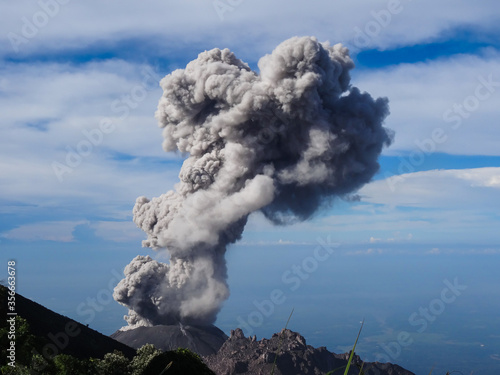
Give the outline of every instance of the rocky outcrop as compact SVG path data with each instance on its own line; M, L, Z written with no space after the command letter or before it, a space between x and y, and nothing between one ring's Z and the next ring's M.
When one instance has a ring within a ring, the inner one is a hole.
M343 374L350 353L336 354L328 351L325 347L315 348L306 344L306 339L296 332L285 329L279 334L275 334L269 339L264 339L257 341L255 336L245 337L241 329L232 330L230 336L216 354L204 357L204 362L218 375L231 375L236 374L259 375L270 374L274 363L276 360L275 375L305 375L312 374L316 375L325 374L332 370L339 369L336 373ZM388 363L363 363L359 356L355 355L349 374L358 375L361 365L365 375L414 375L413 373L404 369L399 366ZM278 357L275 356L280 346Z

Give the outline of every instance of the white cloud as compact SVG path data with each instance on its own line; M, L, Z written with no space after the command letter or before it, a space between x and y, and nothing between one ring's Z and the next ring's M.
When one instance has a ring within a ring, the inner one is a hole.
M457 210L461 209L478 210L489 212L500 209L500 185L498 181L500 177L500 167L448 170L433 170L400 175L384 180L375 181L362 188L359 193L362 197L362 201L374 204L381 204L396 207L414 207L438 209L440 208Z
M317 245L313 242L302 241L298 241L284 240L281 239L277 240L259 240L255 241L251 240L250 241L244 240L236 242L235 246L291 246L306 245L313 246Z
M428 62L412 64L404 64L379 70L373 70L355 73L354 84L375 96L389 97L391 113L385 124L396 132L394 144L384 152L388 154L397 154L414 150L419 151L410 162L419 165L424 162L427 153L440 152L463 155L500 155L500 149L496 141L500 136L500 129L497 125L497 120L500 116L500 108L497 104L500 98L500 53L485 50L480 56L459 55ZM484 81L491 82L485 87ZM455 105L464 107L459 110Z
M120 242L127 242L129 241L138 243L145 238L144 232L139 229L131 220L127 221L101 221L91 224L91 226L95 231L95 235L99 237L109 241Z
M7 64L0 68L3 78L1 82L0 105L3 109L3 120L0 129L0 182L3 187L4 199L26 205L61 213L74 219L94 215L101 215L108 218L121 219L131 216L131 210L137 195L158 195L171 188L177 180L177 167L169 168L165 163L180 157L163 152L161 130L157 128L154 114L161 90L150 90L143 101L133 102L127 117L120 119L122 113L113 112L112 103L134 93L136 88L151 84L152 80L146 82L142 73L143 66L115 60L106 62L84 64L77 67L64 64ZM90 152L80 153L78 146L89 141L84 132L98 132L102 134ZM68 156L73 152L79 155L80 161L61 172L61 182L54 171L54 161L68 167ZM104 118L112 118L116 127L111 133L103 134L98 125ZM45 121L41 128L28 125ZM119 159L123 153L131 160Z
M271 241L275 239L286 238L312 243L319 237L331 235L334 240L349 244L366 244L390 246L413 247L431 243L430 248L440 246L449 246L460 244L490 246L499 242L498 228L500 224L498 214L500 207L500 191L495 181L500 174L500 168L479 168L458 170L437 170L404 175L396 190L392 192L386 180L372 182L360 190L361 202L342 208L334 206L328 213L324 212L312 220L288 226L273 227L260 213L251 216L244 235L244 240L251 238L265 238Z
M101 221L91 222L87 220L82 220L78 221L46 221L22 225L13 229L0 233L0 237L11 240L26 241L37 241L42 240L46 241L71 242L75 240L73 232L77 226L82 225L88 226L95 231L96 236L108 241L119 242L133 242L139 244L142 239L145 239L144 233L136 227L132 220L122 221Z
M458 178L465 181L469 181L471 183L471 187L485 187L500 188L500 168L484 168L480 169L473 169L459 170L455 172Z
M401 231L399 238L417 243L424 241L437 241L441 243L450 243L489 244L498 242L498 228L500 221L497 214L500 209L500 187L497 182L500 175L500 168L477 168L475 169L449 170L435 170L402 175L394 190L390 189L395 185L384 180L372 182L359 191L363 201L374 206L372 214L352 215L351 218L359 220L357 225L353 223L353 228L379 233L378 237L373 235L372 243L380 242L383 234L389 239L394 238L393 231ZM329 222L343 220L330 217Z
M69 2L44 20L39 20L40 27L32 27L31 34L19 47L20 52L76 48L97 41L102 41L111 45L121 38L143 38L149 41L153 39L166 50L173 45L190 44L236 47L245 43L250 57L256 51L259 55L284 39L294 35L317 35L321 40L342 41L354 46L358 29L369 36L365 43L368 47L389 48L395 46L417 44L439 38L453 28L470 27L487 33L498 29L497 2L490 0L481 1L481 6L468 2L422 0L418 1L401 0L391 15L387 18L388 0L344 2L321 0L311 3L282 0L266 1L262 0L244 1L224 13L222 19L214 8L215 1L193 0L180 2L171 0L155 0L139 5L133 0L124 0L119 3L89 0L84 2ZM37 2L13 2L4 4L0 29L2 36L11 32L23 36L23 16L30 21L42 11ZM0 50L7 52L13 51L9 38L4 38ZM228 1L220 0L227 5Z
M441 253L441 250L438 248L433 248L426 253L431 254L432 254L436 255Z
M42 240L46 241L69 242L74 241L73 233L77 225L81 225L88 224L88 221L51 221L49 222L42 222L23 225L0 234L1 237L11 240L28 241L38 241Z
M386 252L386 250L381 249L377 249L369 248L365 250L350 250L345 252L345 255L350 256L355 256L378 255L382 254Z
M98 63L91 63L77 67L64 64L7 64L0 68L0 75L4 77L0 97L0 104L3 108L0 144L3 150L10 151L20 144L26 145L24 152L48 154L56 149L76 148L79 142L88 140L83 131L90 132L100 128L101 122L108 119L112 121L110 132L104 135L101 146L110 148L111 150L141 156L164 156L161 147L161 132L157 129L154 115L161 92L157 84L163 74L157 73L142 66L117 60ZM44 123L42 130L32 124ZM31 147L29 143L36 143L36 147Z

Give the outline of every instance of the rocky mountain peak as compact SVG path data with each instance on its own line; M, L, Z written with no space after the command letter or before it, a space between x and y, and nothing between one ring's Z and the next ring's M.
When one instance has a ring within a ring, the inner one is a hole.
M269 374L276 360L275 375L312 374L316 375L325 374L329 371L346 366L349 353L337 354L328 351L325 347L315 348L307 344L305 338L298 333L285 328L279 333L274 333L270 339L257 340L255 336L246 337L240 328L231 331L230 335L216 354L204 357L204 360L211 369L219 375L247 374L252 375ZM363 363L365 375L415 375L397 365L376 363ZM354 355L353 362L349 374L359 374L359 367L363 362L359 356Z

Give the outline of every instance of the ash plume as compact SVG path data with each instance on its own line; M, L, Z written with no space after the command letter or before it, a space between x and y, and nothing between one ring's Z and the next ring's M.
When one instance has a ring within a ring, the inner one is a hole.
M197 324L212 324L223 302L229 295L225 257L226 247L240 238L249 215L260 210L272 222L279 225L310 218L323 203L336 197L347 197L369 181L380 167L377 161L383 147L391 143L391 132L381 125L388 114L388 101L384 98L375 99L351 85L349 72L354 66L347 49L340 44L319 43L314 37L295 37L280 44L272 53L261 58L258 64L259 73L253 71L228 49L205 51L183 69L176 70L161 80L163 94L155 116L163 130L163 149L168 152L179 151L186 155L175 189L150 200L139 196L133 209L134 223L148 234L142 245L155 249L166 248L170 255L170 264L161 263L146 256L137 256L125 269L125 277L114 290L114 299L129 308L129 315L125 317L130 327L180 323Z

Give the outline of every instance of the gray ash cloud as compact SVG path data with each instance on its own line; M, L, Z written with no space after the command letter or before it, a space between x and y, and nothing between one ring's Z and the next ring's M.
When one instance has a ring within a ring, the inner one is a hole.
M295 37L280 44L272 53L261 58L258 64L260 73L254 72L228 49L203 52L183 69L176 70L161 80L163 94L155 116L163 130L163 149L168 152L179 151L186 155L175 189L155 198L139 197L133 209L134 221L148 235L142 245L156 249L166 248L170 255L170 264L161 263L148 257L137 256L125 269L125 277L115 289L114 298L130 310L126 319L130 326L184 323L199 324L213 323L220 308L229 295L225 254L228 245L240 239L248 217L252 212L261 211L272 223L281 224L308 219L326 202L336 197L348 197L372 178L379 168L377 160L383 147L391 143L391 132L381 125L389 112L387 98L375 99L351 85L349 72L354 66L347 49L340 44L319 43L314 37Z

